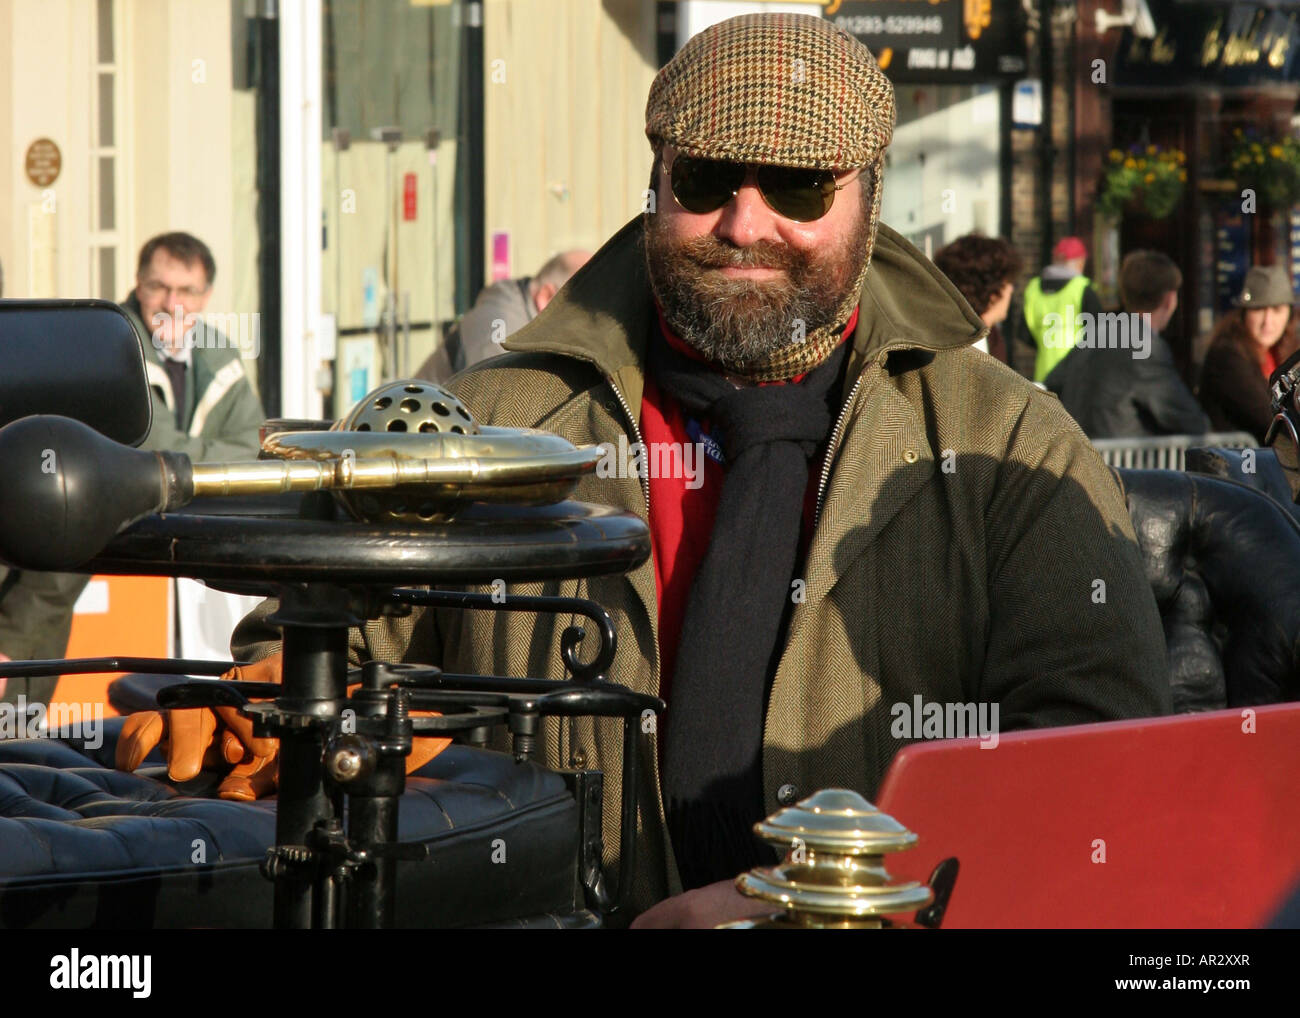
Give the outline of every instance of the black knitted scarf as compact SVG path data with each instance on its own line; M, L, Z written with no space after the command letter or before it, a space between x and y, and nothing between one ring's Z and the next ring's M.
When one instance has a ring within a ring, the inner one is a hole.
M657 335L651 341L650 370L659 388L677 400L686 413L709 422L725 456L725 475L709 547L690 588L667 712L663 783L666 807L680 874L687 889L733 876L765 859L751 826L763 817L761 750L768 687L780 656L783 632L792 606L792 588L802 530L801 521L811 459L829 435L846 348L842 343L798 384L738 387L709 365L682 355Z

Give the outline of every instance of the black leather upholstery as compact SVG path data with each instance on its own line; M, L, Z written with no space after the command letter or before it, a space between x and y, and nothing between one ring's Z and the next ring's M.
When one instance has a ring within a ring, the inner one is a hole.
M1203 475L1154 470L1119 470L1134 527L1165 628L1175 711L1190 711L1300 700L1300 524L1283 503L1240 482Z
M259 874L259 863L274 840L274 799L246 804L193 796L213 790L209 778L177 789L167 782L163 766L147 766L132 775L110 769L120 720L107 720L102 747L89 751L76 740L0 740L0 928L53 927L151 928L268 926L271 918L272 885ZM453 746L409 779L400 807L400 839L427 843L431 856L422 863L399 863L397 924L404 927L477 925L575 914L583 908L577 877L578 809L561 776L499 753Z
M1215 476L1259 490L1282 505L1289 513L1300 518L1300 507L1294 503L1284 471L1273 449L1200 448L1186 450L1185 469L1189 472Z

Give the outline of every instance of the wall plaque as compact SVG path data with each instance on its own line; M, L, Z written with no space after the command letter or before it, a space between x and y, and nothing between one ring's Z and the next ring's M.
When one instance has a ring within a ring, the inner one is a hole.
M46 137L34 141L27 150L25 160L25 171L28 178L35 187L42 188L50 187L57 179L61 170L61 153L56 143Z

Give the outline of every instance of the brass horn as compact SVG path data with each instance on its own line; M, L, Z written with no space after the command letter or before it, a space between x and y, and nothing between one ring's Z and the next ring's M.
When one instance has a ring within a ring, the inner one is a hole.
M535 505L559 502L571 492L580 476L594 469L602 453L598 447L577 448L558 436L538 430L479 426L458 398L435 383L405 379L384 385L367 394L332 430L282 431L267 435L262 442L263 460L248 463L196 464L193 469L195 496L251 494L321 490L332 490L356 519L417 524L444 520L466 502L483 501Z
M7 479L0 487L0 559L30 569L69 569L96 555L118 530L147 514L179 509L197 496L259 495L286 492L333 491L353 517L370 521L418 524L446 520L468 501L487 501L531 505L555 503L569 496L581 476L594 470L602 454L599 447L576 448L564 439L542 431L480 426L454 396L432 382L400 381L375 389L333 430L275 432L263 438L262 459L248 462L194 464L181 453L143 451L119 444L74 419L52 415L31 415L0 428L0 471Z

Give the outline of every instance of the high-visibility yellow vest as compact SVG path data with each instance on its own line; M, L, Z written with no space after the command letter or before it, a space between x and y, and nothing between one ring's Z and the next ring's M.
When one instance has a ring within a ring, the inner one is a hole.
M1072 278L1060 289L1052 293L1043 293L1040 276L1033 278L1026 287L1024 299L1024 311L1026 324L1038 348L1035 364L1034 381L1042 382L1056 365L1074 348L1077 328L1081 328L1077 317L1082 311L1083 294L1090 282L1087 277L1080 275Z

